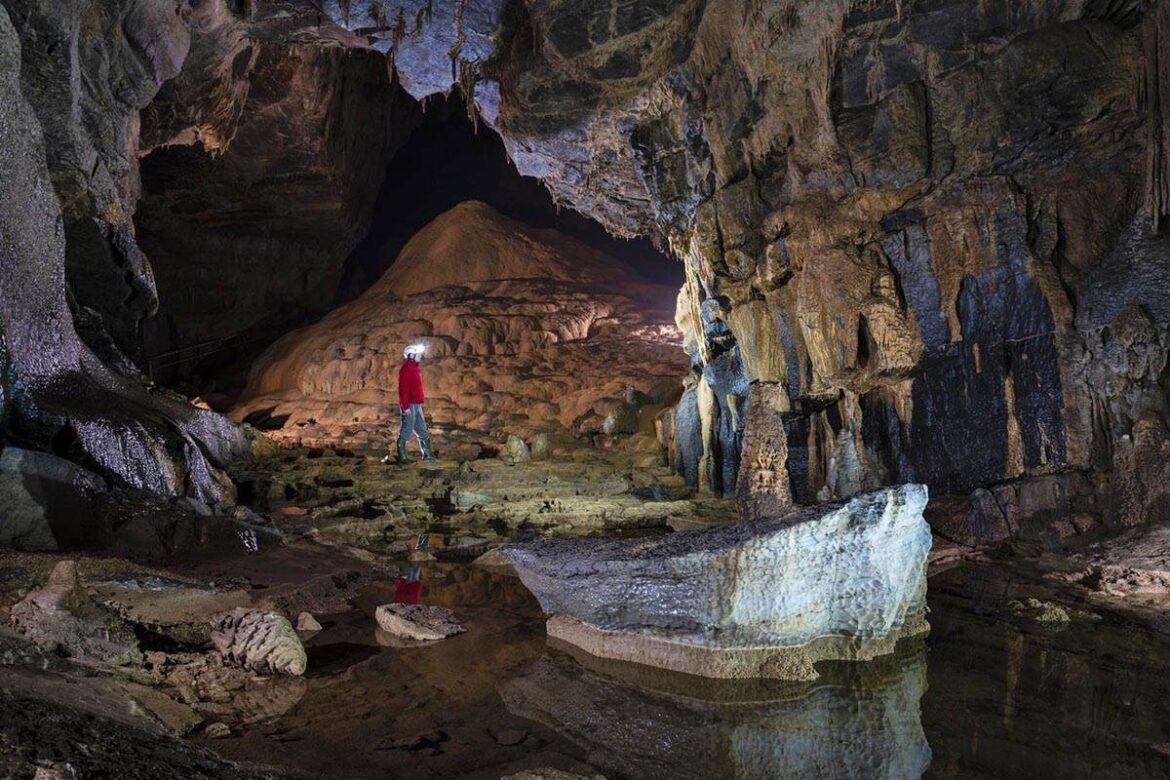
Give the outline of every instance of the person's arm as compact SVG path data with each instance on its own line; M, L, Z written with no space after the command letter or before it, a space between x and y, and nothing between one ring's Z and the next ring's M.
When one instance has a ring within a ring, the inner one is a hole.
M405 364L400 370L398 378L398 393L400 413L405 415L409 409L410 403L410 389L408 385L409 381L408 373Z

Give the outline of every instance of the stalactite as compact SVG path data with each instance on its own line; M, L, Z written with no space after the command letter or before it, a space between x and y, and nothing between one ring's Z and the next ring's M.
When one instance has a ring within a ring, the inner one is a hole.
M1147 12L1144 41L1144 68L1141 74L1138 92L1139 103L1147 115L1147 150L1145 203L1154 231L1158 231L1166 218L1170 217L1170 0L1154 0L1154 4Z

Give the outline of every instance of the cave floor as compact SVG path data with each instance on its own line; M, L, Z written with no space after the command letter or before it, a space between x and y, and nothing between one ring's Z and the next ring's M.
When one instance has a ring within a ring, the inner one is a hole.
M29 651L12 632L0 631L0 768L16 775L34 765L67 778L66 764L79 768L81 777L163 777L496 778L526 769L549 768L604 777L861 777L1014 778L1167 777L1170 761L1170 630L1157 609L1123 609L1069 577L1077 557L966 556L941 546L929 583L931 634L872 664L827 664L814 684L720 683L600 662L547 644L540 607L506 567L473 562L498 542L537 533L645 534L730 520L728 501L687 501L684 487L664 469L589 458L510 465L498 460L383 466L380 454L342 451L272 452L235 473L253 522L281 529L286 543L249 554L188 555L153 567L93 554L79 558L84 582L153 577L250 594L253 604L294 615L311 611L324 629L303 636L309 669L293 694L224 692L215 700L194 702L198 716L189 723L168 710L149 674L111 675ZM429 645L395 640L376 630L372 615L376 605L415 598L452 609L467 632ZM3 554L1 611L41 580L61 554ZM205 727L214 720L230 724L230 736L214 739Z

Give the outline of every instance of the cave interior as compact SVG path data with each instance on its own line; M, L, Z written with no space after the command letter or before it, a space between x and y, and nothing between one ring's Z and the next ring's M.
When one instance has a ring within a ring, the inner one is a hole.
M0 0L0 769L14 777L475 777L523 780L665 777L1166 777L1170 738L1170 0L99 0Z

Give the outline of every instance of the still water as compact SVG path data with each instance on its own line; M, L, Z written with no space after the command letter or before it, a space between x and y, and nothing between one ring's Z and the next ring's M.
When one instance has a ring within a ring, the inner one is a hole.
M361 607L407 598L452 607L468 633L428 646L403 647L378 636L362 610L323 617L326 630L310 641L309 689L296 707L278 719L208 745L229 757L335 778L495 778L527 768L550 767L617 778L1127 778L1170 778L1170 640L1116 616L1045 626L1013 615L1004 608L1012 598L1053 596L1025 574L998 565L964 566L931 579L931 636L875 663L827 665L813 684L720 683L602 662L547 645L539 608L518 580L460 564L438 564L379 583L362 594Z

